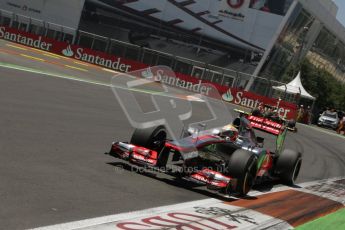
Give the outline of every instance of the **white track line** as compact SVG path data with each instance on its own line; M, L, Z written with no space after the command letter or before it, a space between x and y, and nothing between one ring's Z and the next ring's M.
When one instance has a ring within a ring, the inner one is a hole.
M111 84L94 81L82 79L74 76L65 75L56 73L48 72L25 67L17 66L13 64L1 63L0 61L0 67L20 71L32 73L49 76L63 79L75 81L89 84L108 87L112 87L124 89L132 91L150 94L157 94L168 97L179 99L185 99L189 101L201 102L205 101L201 99L191 95L186 96L186 98L182 98L178 96L174 96L173 94L170 94L162 92L150 92L147 90L138 89L134 88L126 88L119 86L111 85ZM128 75L127 74L128 77L135 78L135 77Z

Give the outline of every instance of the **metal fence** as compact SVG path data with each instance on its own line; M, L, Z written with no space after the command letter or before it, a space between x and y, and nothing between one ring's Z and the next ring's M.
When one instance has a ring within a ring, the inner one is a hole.
M73 28L68 27L59 25L53 23L47 22L41 20L35 19L22 15L3 10L0 9L0 25L6 26L24 31L34 34L44 36L59 41L63 41L68 42L72 44L75 42L75 37L77 30Z
M0 25L2 25L18 29L34 34L48 37L60 41L64 41L84 47L103 52L123 58L132 60L151 65L160 65L169 66L173 71L192 76L201 80L205 80L228 87L239 88L245 89L251 78L254 79L250 89L251 92L264 96L273 97L281 97L286 100L295 101L291 98L273 91L272 86L282 85L284 83L274 81L244 73L189 59L182 57L169 54L117 40L83 31L31 18L21 15L17 15L11 12L0 10Z

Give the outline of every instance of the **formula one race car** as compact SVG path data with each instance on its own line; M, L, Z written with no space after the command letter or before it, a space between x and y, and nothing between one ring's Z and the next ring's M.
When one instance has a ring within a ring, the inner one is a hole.
M109 155L126 160L132 164L139 166L158 170L165 173L199 184L206 185L208 189L215 190L223 194L234 196L244 196L249 192L254 184L273 179L279 179L284 183L292 185L298 176L302 161L301 154L291 150L283 150L283 146L287 130L286 127L278 123L265 119L240 113L240 116L234 120L233 124L216 129L209 130L189 129L188 133L185 137L178 140L168 140L165 127L161 126L144 129L136 129L133 134L130 142L113 142ZM271 152L263 147L264 138L256 137L254 132L253 127L271 133L277 137L275 152Z

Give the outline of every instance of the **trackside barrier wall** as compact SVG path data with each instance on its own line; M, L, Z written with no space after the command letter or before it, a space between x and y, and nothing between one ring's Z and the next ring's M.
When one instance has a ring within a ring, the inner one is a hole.
M220 93L223 94L223 100L232 103L246 107L251 108L257 107L260 103L276 105L278 100L271 97L266 97L272 95L272 86L279 84L262 78L255 78L256 84L253 85L254 92L247 92L243 90L246 84L252 76L250 75L214 66L180 57L176 57L163 53L122 42L91 34L79 32L78 38L73 46L75 38L64 40L67 37L63 34L58 36L46 36L49 34L47 29L38 34L34 33L29 33L27 29L19 30L19 27L11 28L1 16L0 38L21 44L79 60L94 64L117 71L124 72L132 71L155 65L165 65L171 67L175 72L177 77L187 82L200 83L210 83L216 86ZM292 103L281 101L280 104L281 109L280 114L289 118L294 118L296 113L297 106ZM56 31L52 33L57 35ZM260 96L258 92L262 92Z

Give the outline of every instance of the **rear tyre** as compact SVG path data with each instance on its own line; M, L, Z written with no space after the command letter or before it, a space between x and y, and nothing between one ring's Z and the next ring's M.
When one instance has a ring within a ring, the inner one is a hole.
M302 154L292 150L284 150L279 156L276 163L275 169L275 173L282 181L284 183L288 185L293 185L298 177L302 162Z
M254 183L257 171L257 157L251 152L240 149L237 149L231 156L229 161L228 170L228 175L237 180L237 184L236 182L235 185L231 184L228 185L233 187L226 190L228 194L232 196L233 192L237 195L241 196L245 196L251 189Z

